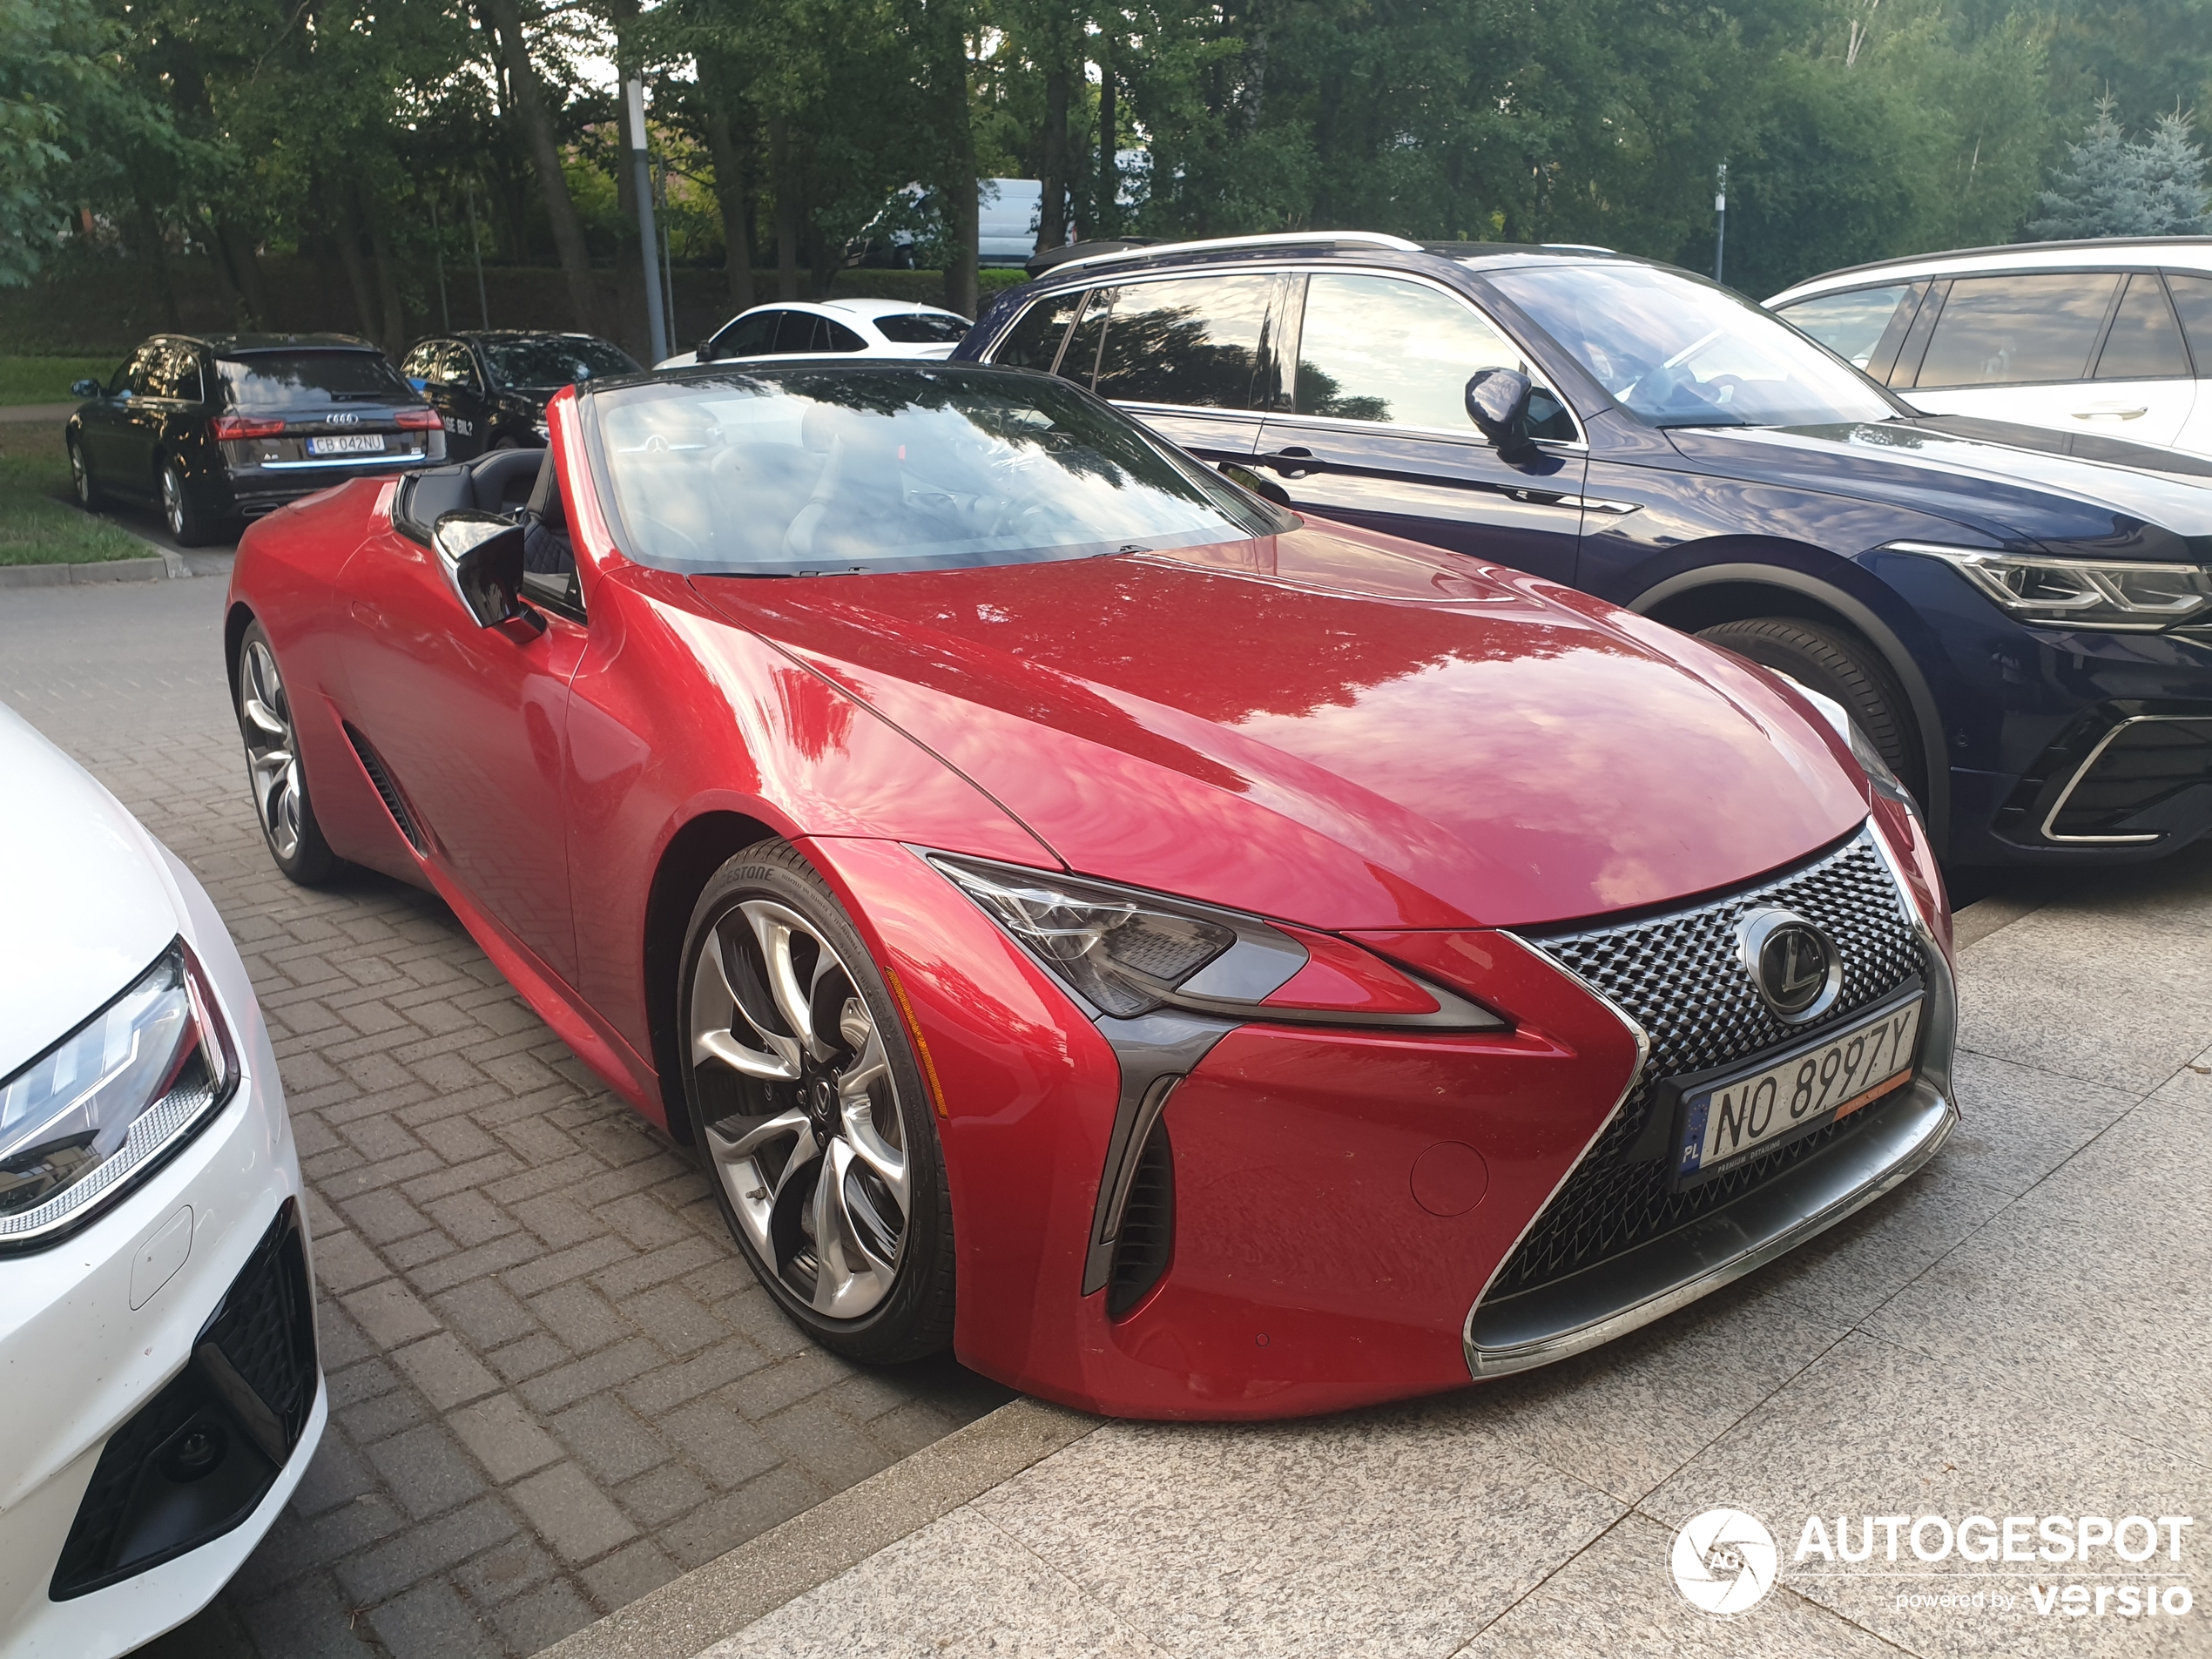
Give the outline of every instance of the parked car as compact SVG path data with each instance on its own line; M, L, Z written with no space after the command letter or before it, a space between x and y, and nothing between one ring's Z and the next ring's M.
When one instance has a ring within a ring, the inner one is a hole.
M1523 573L1280 509L1199 465L1086 392L1049 377L978 366L817 361L587 382L553 399L550 457L510 454L334 493L248 531L233 571L226 634L241 685L258 668L281 725L246 731L255 776L284 777L277 863L308 883L349 860L436 891L552 1028L641 1112L697 1149L738 1247L791 1319L835 1352L880 1363L941 1349L1008 1385L1098 1411L1170 1418L1288 1415L1453 1386L1586 1348L1697 1297L1869 1203L1929 1157L1948 1130L1954 1020L1946 914L1931 849L1904 794L1838 707L1725 651Z
M1871 374L1921 413L1973 416L2100 438L2116 437L2212 455L2212 236L2044 243L1970 250L1861 266L1815 277L1773 296L1768 307Z
M591 379L636 374L641 367L617 345L586 334L482 329L435 336L417 342L402 359L401 371L439 413L448 435L448 458L468 460L495 448L542 448L546 441L544 408L552 395L565 385Z
M880 299L848 299L819 302L782 302L755 307L734 318L696 349L663 361L657 368L672 368L700 362L796 354L832 354L913 359L940 359L949 356L970 327L969 320L941 307Z
M444 435L435 413L368 342L337 334L158 335L143 344L106 383L80 380L71 389L84 401L67 422L65 439L76 497L90 511L111 497L158 503L175 539L185 547L204 543L233 519L258 517L288 502L365 471L387 473L445 459Z
M1325 234L1153 247L1068 261L994 303L955 357L1028 368L1094 387L1199 457L1244 469L1293 507L1517 566L1727 645L1841 703L1925 807L1938 846L1958 864L2086 863L2159 857L2212 827L2212 464L2169 450L1919 413L1764 311L1692 274L1593 249L1413 244L1387 237Z
M0 1649L12 1656L112 1656L130 1651L195 1615L225 1585L272 1526L307 1469L325 1424L300 1170L275 1059L249 981L226 928L195 878L82 769L0 705L0 857L15 874L0 912Z

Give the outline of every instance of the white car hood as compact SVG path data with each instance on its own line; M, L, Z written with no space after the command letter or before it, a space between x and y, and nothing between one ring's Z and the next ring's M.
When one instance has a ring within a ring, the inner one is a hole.
M134 981L180 931L181 901L152 839L98 783L5 705L0 705L0 1079L5 1078L78 1025Z

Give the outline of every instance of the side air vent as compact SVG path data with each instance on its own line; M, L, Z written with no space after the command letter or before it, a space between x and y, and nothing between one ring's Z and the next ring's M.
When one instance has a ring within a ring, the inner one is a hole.
M428 854L427 838L376 751L358 730L347 723L343 729L362 766L402 835L418 853Z
M1119 1318L1127 1313L1161 1278L1171 1260L1175 1226L1174 1162L1165 1123L1156 1121L1139 1156L1118 1231L1107 1291L1107 1308L1109 1317Z

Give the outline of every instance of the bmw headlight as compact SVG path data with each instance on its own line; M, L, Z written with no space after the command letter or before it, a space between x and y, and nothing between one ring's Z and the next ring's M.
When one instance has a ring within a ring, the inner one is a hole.
M229 1098L240 1076L235 1048L191 948L179 938L132 984L74 1031L0 1083L0 1249L44 1243L114 1199Z
M1976 587L2013 617L2040 625L2124 631L2156 631L2203 617L2212 610L2212 570L2200 565L2107 562L1902 542L1885 550L1939 558L1959 570Z
M929 860L1045 968L1103 1015L1130 1019L1167 1006L1194 1012L1298 1023L1392 1025L1476 1031L1502 1028L1507 1022L1446 988L1414 977L1347 940L1306 932L1301 939L1258 919L1090 880L934 854ZM1331 979L1337 990L1300 996L1293 985L1315 949L1332 958L1331 967L1356 970ZM1378 1011L1375 992L1387 994L1387 1011ZM1361 998L1356 1006L1339 1001L1345 994ZM1280 991L1289 1001L1268 1001Z

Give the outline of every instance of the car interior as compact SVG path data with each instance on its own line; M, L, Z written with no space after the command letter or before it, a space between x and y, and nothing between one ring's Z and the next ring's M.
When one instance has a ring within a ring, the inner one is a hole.
M475 460L410 475L400 481L391 512L394 528L422 545L431 546L437 521L446 514L460 510L492 513L524 526L526 585L533 597L556 604L576 603L575 562L551 449L496 449Z

